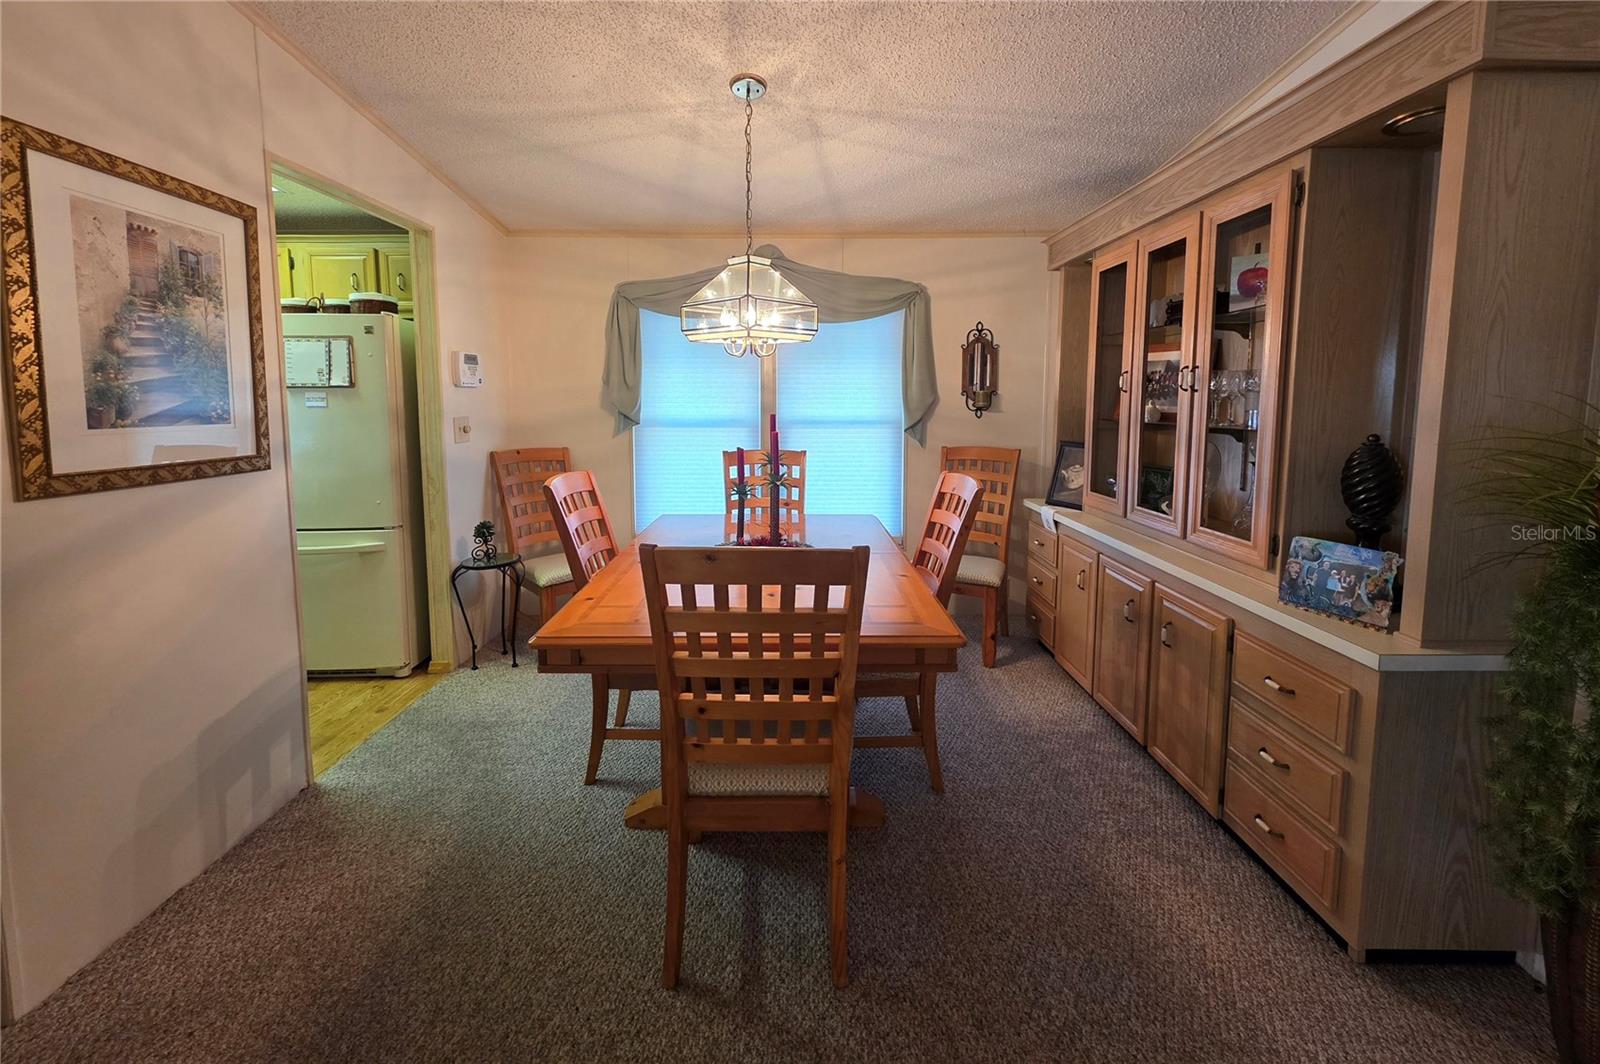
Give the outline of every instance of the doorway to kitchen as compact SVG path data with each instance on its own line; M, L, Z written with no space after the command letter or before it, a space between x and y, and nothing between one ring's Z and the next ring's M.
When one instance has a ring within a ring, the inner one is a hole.
M323 774L420 698L449 668L455 653L448 598L448 563L436 332L433 320L430 231L348 190L277 160L270 165L287 454L294 528L297 598L306 681L308 767L312 779Z

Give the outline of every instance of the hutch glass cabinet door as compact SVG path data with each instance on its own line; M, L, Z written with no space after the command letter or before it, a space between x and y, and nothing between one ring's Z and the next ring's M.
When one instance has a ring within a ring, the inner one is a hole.
M1134 300L1134 260L1136 245L1132 241L1096 258L1093 265L1088 362L1087 419L1085 442L1086 480L1084 494L1084 507L1122 515L1126 511L1124 479L1131 369L1130 365Z
M1263 568L1269 565L1273 474L1277 441L1277 413L1289 261L1293 173L1285 171L1220 201L1204 212L1205 258L1202 268L1203 300L1195 371L1192 378L1195 428L1192 438L1188 539L1221 553Z
M1139 239L1138 278L1129 410L1128 513L1132 519L1176 535L1182 533L1188 472L1187 461L1191 411L1189 378L1193 371L1194 313L1197 297L1200 218L1197 213L1144 235Z

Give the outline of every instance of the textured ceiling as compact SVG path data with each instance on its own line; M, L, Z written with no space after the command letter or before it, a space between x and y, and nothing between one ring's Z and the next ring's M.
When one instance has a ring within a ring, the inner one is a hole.
M278 171L274 171L272 181L274 215L277 232L290 234L405 233L404 229L361 210L355 206L305 185Z
M1152 171L1288 59L1345 8L1346 2L1068 3L946 3L762 2L736 3L531 3L275 2L258 5L279 29L511 229L725 231L743 227L743 115L726 86L731 74L748 69L767 77L771 93L754 108L756 231L895 232L1043 232L1062 226Z

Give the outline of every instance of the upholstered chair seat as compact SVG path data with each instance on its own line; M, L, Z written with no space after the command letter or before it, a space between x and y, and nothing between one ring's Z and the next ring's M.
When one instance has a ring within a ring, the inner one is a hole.
M524 559L526 572L524 585L535 590L540 590L571 582L572 576L570 564L564 553L548 553Z
M978 555L964 554L960 561L957 572L957 583L999 588L1006 577L1006 565L999 558Z

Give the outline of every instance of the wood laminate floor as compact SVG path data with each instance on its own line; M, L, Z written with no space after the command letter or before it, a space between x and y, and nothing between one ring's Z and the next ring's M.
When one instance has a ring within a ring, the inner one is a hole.
M314 777L318 777L418 700L448 673L429 673L425 664L409 676L400 678L318 679L309 681L310 727Z

